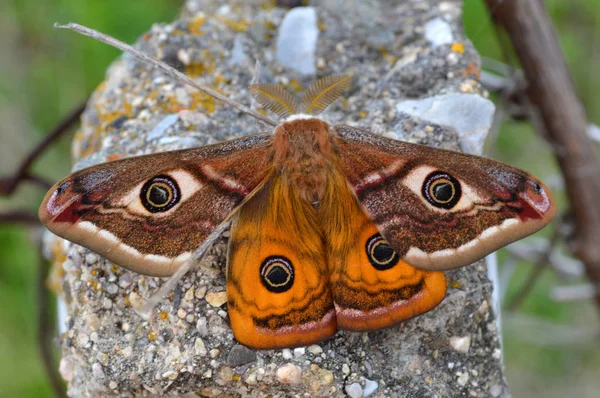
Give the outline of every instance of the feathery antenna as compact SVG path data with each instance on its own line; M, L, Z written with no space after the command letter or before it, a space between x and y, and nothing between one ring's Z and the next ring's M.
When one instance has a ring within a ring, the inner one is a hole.
M296 98L288 91L279 85L264 83L260 83L249 86L250 91L259 104L263 107L275 113L281 117L286 118L291 115L297 113L299 108Z
M305 112L312 115L317 115L323 111L344 93L350 86L350 77L346 75L333 75L321 79L313 83L303 95L301 103Z

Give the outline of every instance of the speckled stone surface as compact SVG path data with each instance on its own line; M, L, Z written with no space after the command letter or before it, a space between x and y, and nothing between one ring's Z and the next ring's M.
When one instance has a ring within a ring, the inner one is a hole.
M502 371L500 346L490 302L491 285L487 278L483 262L447 274L450 289L443 303L427 314L384 331L368 333L339 332L333 339L312 346L286 350L253 351L236 343L229 326L225 298L226 233L194 271L159 305L150 321L144 321L131 308L158 289L163 280L141 276L118 267L86 249L50 237L46 241L58 267L63 268L62 293L68 309L66 328L60 338L62 351L61 372L68 382L70 396L152 396L171 395L237 397L328 397L509 397ZM326 0L316 3L318 35L314 57L316 75L304 75L278 62L276 44L280 26L288 10L273 8L271 2L188 0L179 19L171 24L153 26L135 46L246 104L252 103L247 89L260 62L259 80L283 84L293 91L300 91L317 78L332 74L352 74L354 88L323 115L326 120L354 124L392 137L458 150L456 131L395 110L402 100L416 100L447 93L484 94L477 81L479 58L460 28L461 1L418 0L404 1L348 1ZM78 168L121 157L202 145L265 130L259 123L133 60L125 55L114 63L90 102L73 146ZM438 30L426 32L426 25Z

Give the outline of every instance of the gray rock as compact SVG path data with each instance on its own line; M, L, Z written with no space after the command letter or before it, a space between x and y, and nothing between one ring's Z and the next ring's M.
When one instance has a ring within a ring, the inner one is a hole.
M244 346L238 344L233 347L229 353L227 359L227 364L230 366L235 367L243 365L255 361L257 357L255 351L252 350Z
M62 367L71 396L183 395L192 392L202 396L283 396L343 397L346 388L357 382L362 394L373 386L364 380L377 378L378 387L372 396L385 397L432 396L436 397L508 395L502 369L499 340L490 305L491 288L483 262L445 274L450 282L446 299L429 313L385 330L367 333L338 332L333 338L319 343L323 353L294 356L291 351L271 350L253 351L236 344L227 318L225 305L213 308L206 300L208 293L225 290L226 237L217 241L199 265L179 282L178 291L185 293L193 287L195 293L175 302L176 294L170 295L159 304L148 321L138 317L131 306L148 298L163 284L163 279L134 274L96 256L89 263L87 250L71 244L62 245L66 255L62 287L68 313L65 333L61 335ZM342 12L353 3L325 0L314 8L314 26L322 27L314 44L315 72L319 75L352 74L354 87L345 99L332 105L322 117L333 123L351 123L385 135L444 148L458 148L457 128L398 111L395 105L408 99L417 100L447 93L482 92L476 80L462 75L470 63L479 64L476 52L461 32L459 2L435 0L394 1L357 1L374 21L364 23L364 13ZM80 138L73 145L77 159L94 152L93 162L109 160L114 155L125 156L163 151L179 144L147 139L149 133L169 115L184 115L167 129L167 137L192 137L214 142L264 131L254 120L195 92L148 66L123 55L111 66L105 82L92 96L83 118ZM155 24L135 46L158 59L168 54L185 54L186 67L199 71L193 78L222 90L239 103L251 104L247 87L255 76L254 63L260 60L264 80L306 87L315 79L303 70L285 66L276 58L278 33L286 15L298 11L264 7L261 0L235 1L225 7L219 0L187 0L179 20L169 24ZM424 37L423 26L435 17L444 18L454 33L454 40L464 43L464 52L454 53L448 44L435 47ZM473 336L468 353L457 352L449 343L450 336ZM238 36L249 60L232 66L228 62ZM92 313L100 320L92 338L78 338L90 334L86 321ZM111 281L120 281L117 295L103 288ZM456 383L458 373L471 372L464 387ZM368 32L378 28L376 45L369 41ZM126 121L110 128L111 123L127 113ZM187 106L177 101L193 103L193 110L181 110ZM410 62L394 64L411 53ZM250 32L266 32L255 38ZM232 366L247 360L232 371ZM148 100L150 91L156 100Z

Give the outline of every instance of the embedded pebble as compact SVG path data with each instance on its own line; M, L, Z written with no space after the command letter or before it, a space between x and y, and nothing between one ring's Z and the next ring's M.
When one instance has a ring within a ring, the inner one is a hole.
M84 319L85 325L92 330L98 330L100 326L100 321L99 317L95 314L88 314Z
M315 355L318 355L322 353L323 352L322 348L318 345L312 345L307 348L307 349L309 352Z
M256 360L256 352L242 345L237 344L233 347L229 353L227 359L227 364L230 366L235 367L252 362Z
M462 149L466 152L481 155L485 138L492 124L495 107L491 101L475 94L449 93L420 99L400 101L396 105L396 110L422 119L432 123L449 126L455 129L459 135Z
M212 306L215 307L219 307L226 303L227 301L227 295L226 291L223 291L219 292L211 292L206 294L205 298L208 303Z
M366 379L365 380L365 385L364 390L362 395L366 397L369 396L376 391L379 386L377 382L372 380Z
M68 382L72 381L74 373L74 367L72 362L68 359L64 357L60 359L59 368L59 372L63 379Z
M118 386L118 385L115 381L111 381L110 383L109 381L109 388L113 390L117 388Z
M500 397L502 393L503 389L501 385L495 384L490 389L490 395L495 398Z
M358 383L353 383L345 387L345 390L349 397L354 398L359 398L363 396L363 390L360 384Z
M133 352L133 348L131 346L127 346L121 350L121 354L126 358L131 356Z
M457 380L457 383L461 386L465 386L467 383L469 379L469 376L467 372L465 372L460 374Z
M163 379L175 380L177 377L177 372L172 370L170 370L165 372L161 375Z
M177 122L180 117L176 114L170 114L165 117L158 123L156 125L146 136L146 141L151 141L158 138L162 137L165 133L167 129Z
M425 38L430 41L433 47L438 47L442 45L450 44L454 41L451 28L449 24L441 18L437 17L426 22L424 27L425 29Z
M316 71L316 59L315 54L319 31L317 24L317 15L316 10L312 7L297 7L292 9L286 14L279 27L276 47L277 60L283 65L305 75L313 75Z
M92 366L92 374L95 379L101 379L105 377L104 371L103 370L101 364L97 363L94 363Z
M208 335L208 331L207 320L205 317L200 317L202 318L199 318L196 324L196 329L199 331L200 335L204 337Z
M470 336L458 337L460 336L454 336L449 339L449 341L451 346L457 351L462 353L466 353L469 351L471 339Z
M90 252L86 254L85 258L85 262L88 264L94 264L99 261L99 257L97 254Z
M276 371L276 376L279 382L286 384L295 384L299 383L301 379L302 371L300 367L291 363L289 363L279 367Z
M218 349L211 349L209 352L209 354L211 358L215 358L220 354L220 350Z
M242 37L239 33L234 40L233 47L231 51L231 55L229 61L229 65L234 66L243 62L246 58L242 41Z
M118 285L122 288L124 289L130 286L132 282L132 276L130 272L125 272L124 274L119 277L119 280Z
M117 285L113 283L109 283L105 285L105 291L110 294L115 294L118 292L118 288L119 289Z
M306 350L306 348L304 347L297 347L299 348L295 348L293 352L294 352L294 356L299 357L304 355Z
M196 338L194 344L194 349L195 355L200 356L206 356L208 352L202 339L200 338Z
M245 379L245 383L251 385L256 385L257 383L257 377L256 373L252 373Z
M342 373L346 376L348 376L350 373L350 369L349 367L345 362L342 366Z
M287 348L282 350L282 357L287 360L292 359L293 357L292 351L289 349Z
M108 309L112 308L113 302L109 298L105 297L104 299L103 297L102 304L103 308Z

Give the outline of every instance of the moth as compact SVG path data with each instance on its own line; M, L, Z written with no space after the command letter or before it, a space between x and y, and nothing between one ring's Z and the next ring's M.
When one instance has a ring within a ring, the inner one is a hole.
M227 271L228 312L235 339L251 348L267 349L307 345L333 336L338 329L366 331L385 328L433 309L446 295L446 282L443 271L473 263L496 249L545 227L557 210L551 193L540 181L521 170L490 159L394 140L346 125L331 125L317 116L349 87L348 76L330 76L312 84L299 102L280 86L260 83L249 88L260 104L285 119L271 131L202 147L122 159L78 171L58 182L47 194L39 210L39 218L53 233L90 249L121 266L144 275L169 276L190 259L195 249L231 221Z

